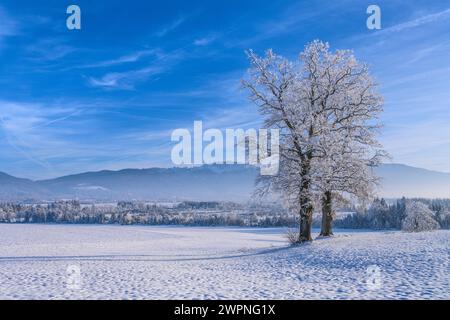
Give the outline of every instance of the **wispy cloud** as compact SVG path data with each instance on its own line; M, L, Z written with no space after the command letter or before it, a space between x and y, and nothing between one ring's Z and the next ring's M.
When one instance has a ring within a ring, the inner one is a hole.
M250 27L254 29L251 36L246 37L232 38L225 42L227 47L241 47L248 48L249 45L279 36L296 32L299 28L312 21L321 19L321 17L326 16L327 12L335 10L339 7L339 3L329 3L324 7L320 1L320 11L316 6L317 4L313 1L309 2L300 2L283 8L278 14L274 15L269 19L262 22L259 21L256 25ZM234 33L242 28L240 25L236 25L228 31L229 34ZM244 15L241 20L243 24L248 18Z
M169 24L164 27L155 33L156 36L159 37L163 37L169 33L176 29L182 24L186 21L186 17L182 16L180 16Z
M39 61L51 61L58 60L65 57L70 54L76 51L76 48L65 43L65 41L61 39L55 38L46 38L40 40L33 44L29 45L25 50L31 55L31 59Z
M213 42L217 39L217 36L215 35L211 35L213 36L209 36L197 39L194 41L194 45L199 46L205 46Z
M1 61L4 72L0 75L0 150L0 170L22 175L51 176L79 171L154 165L155 160L170 165L170 131L182 127L191 128L194 120L203 120L205 128L259 127L262 119L239 86L247 65L243 50L252 47L258 51L271 47L289 57L298 53L306 42L316 37L329 41L334 47L354 49L359 58L370 63L386 101L384 142L396 161L450 170L448 163L450 146L448 124L448 68L450 44L445 33L450 17L450 9L435 4L404 6L398 2L383 6L383 30L373 31L365 29L365 6L355 6L355 0L331 3L315 0L288 3L268 1L263 6L253 6L231 3L217 12L217 6L190 6L187 12L168 12L167 7L144 1L141 7L160 15L160 24L151 30L142 29L142 9L138 7L120 18L128 27L111 33L109 28L104 28L105 19L96 19L80 33L67 31L60 15L50 5L24 11L16 1L7 1L0 6L0 50L2 42L8 51ZM102 8L106 17L111 16L116 6ZM209 18L216 13L217 19Z
M77 67L81 69L88 68L95 68L108 67L115 66L127 63L131 63L140 61L143 58L150 56L157 56L160 54L160 50L156 49L150 49L146 50L142 50L138 51L125 55L121 56L117 58L98 62L89 64L81 65Z
M78 113L80 110L67 106L63 107L43 105L38 103L29 103L6 101L0 101L0 108L2 111L0 117L0 128L3 133L9 146L27 159L46 169L50 169L50 166L46 159L49 154L48 149L55 152L64 145L60 139L63 133L60 127L57 131L52 127ZM41 153L42 150L48 151Z
M19 26L18 22L14 19L1 7L0 8L0 45L2 45L2 43L6 37L8 37L16 35L19 31Z
M413 64L426 58L431 56L431 55L435 54L440 51L446 50L450 47L449 43L443 44L444 43L439 43L439 44L418 49L414 52L412 54L412 58L408 61L406 62L409 64Z
M74 167L83 166L83 170L88 168L101 169L103 165L95 166L103 159L109 159L118 154L138 154L137 148L129 150L121 149L124 145L119 145L112 134L96 136L95 142L85 137L92 137L98 132L95 125L102 121L92 116L93 113L106 111L101 108L97 110L97 102L91 103L59 101L43 102L31 102L0 100L0 137L0 147L6 152L2 153L2 158L5 162L0 170L4 170L19 176L23 176L27 169L32 168L29 177L36 178L53 177L72 172ZM10 157L15 160L11 162L6 161ZM19 161L23 165L18 165Z
M106 89L114 89L129 90L134 89L135 83L147 80L153 76L165 73L177 62L184 56L181 50L176 50L167 54L159 54L156 59L153 60L151 64L142 68L119 72L110 72L98 78L94 77L89 77L88 80L89 85L95 87L100 87Z
M442 20L442 19L450 17L450 8L438 12L430 14L411 20L394 25L383 29L373 34L385 34L399 32L418 27L427 24Z
M164 72L164 68L157 66L150 66L145 68L123 72L112 72L106 74L100 78L89 77L89 84L94 87L98 87L114 89L133 89L136 82L142 81L147 79L152 76L160 74Z

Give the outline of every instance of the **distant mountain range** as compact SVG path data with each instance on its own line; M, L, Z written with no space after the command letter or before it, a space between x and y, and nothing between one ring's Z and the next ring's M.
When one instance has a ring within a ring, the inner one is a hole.
M35 201L65 199L77 199L91 201L143 200L162 201L199 200L234 201L244 201L249 199L254 189L254 183L259 171L255 167L243 165L209 165L192 168L172 168L128 169L117 171L109 171L89 172L61 177L55 179L35 181L18 178L0 172L0 201ZM397 164L386 164L377 168L377 173L382 179L382 185L379 189L379 195L388 198L409 197L450 198L450 174L438 172Z
M419 168L398 164L386 164L377 168L376 173L382 180L382 185L378 192L382 197L389 198L398 198L403 196L413 198L450 198L450 173L446 173Z

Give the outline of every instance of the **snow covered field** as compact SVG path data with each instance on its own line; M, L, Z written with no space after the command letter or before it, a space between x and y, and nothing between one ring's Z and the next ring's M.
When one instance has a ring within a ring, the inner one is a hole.
M0 224L0 299L260 299L450 299L449 267L450 231L439 231L422 233L338 231L333 239L319 239L310 244L292 248L286 245L283 229L211 228L87 225L16 225Z

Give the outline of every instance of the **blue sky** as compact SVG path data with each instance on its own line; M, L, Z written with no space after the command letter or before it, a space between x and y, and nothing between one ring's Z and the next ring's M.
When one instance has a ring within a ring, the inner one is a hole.
M0 8L0 170L17 176L39 179L92 170L170 166L171 131L181 127L192 128L193 120L204 120L204 126L218 128L238 128L257 127L262 120L239 86L239 80L244 77L248 66L244 50L253 48L258 54L269 48L294 60L306 43L315 39L327 40L333 48L352 49L360 60L368 62L385 98L384 128L380 139L396 162L437 170L450 172L450 3L446 1L320 1L170 1L58 0L50 1L2 0ZM366 26L366 7L371 4L380 5L382 12L382 30L368 30ZM79 4L82 14L82 29L70 31L66 27L66 8L71 4Z

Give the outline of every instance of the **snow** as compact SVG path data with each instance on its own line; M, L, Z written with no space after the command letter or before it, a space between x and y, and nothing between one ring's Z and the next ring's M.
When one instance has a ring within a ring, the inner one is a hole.
M336 237L316 239L313 243L295 247L288 247L284 235L285 229L159 227L145 226L0 224L0 299L369 299L450 299L449 271L450 231L446 230L418 233L336 230ZM81 276L67 274L79 270Z

